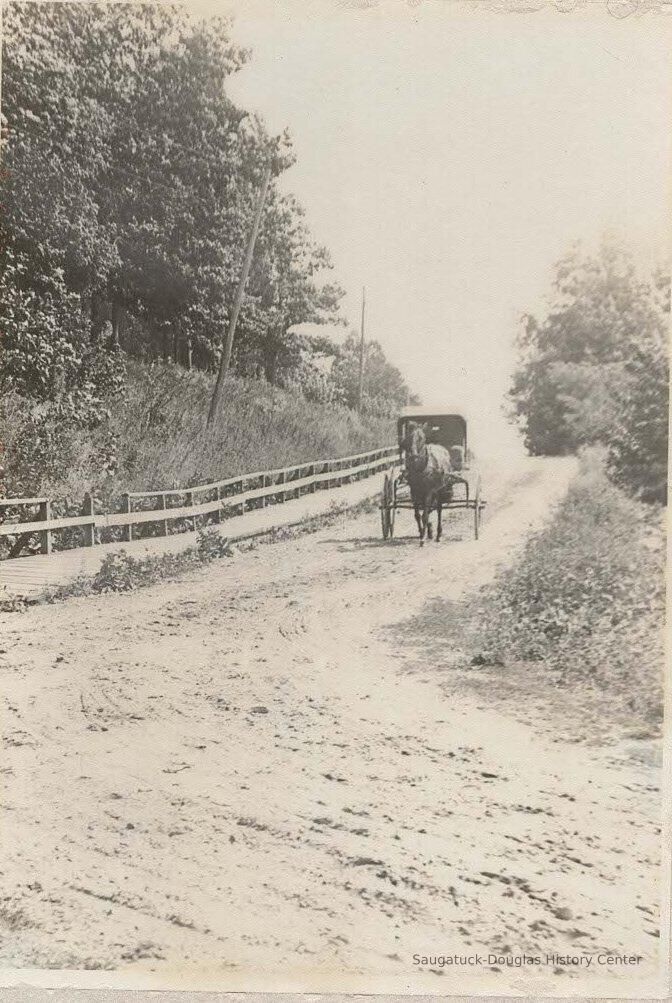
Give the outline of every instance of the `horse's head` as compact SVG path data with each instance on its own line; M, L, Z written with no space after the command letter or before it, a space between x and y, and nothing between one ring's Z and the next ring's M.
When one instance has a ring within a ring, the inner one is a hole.
M406 467L409 472L417 471L423 469L427 462L426 425L422 425L416 422L409 422L406 427L405 435L401 442L401 446L405 453L406 463Z
M401 441L401 448L407 453L412 455L420 452L426 443L426 426L416 422L412 421L406 424L404 437Z

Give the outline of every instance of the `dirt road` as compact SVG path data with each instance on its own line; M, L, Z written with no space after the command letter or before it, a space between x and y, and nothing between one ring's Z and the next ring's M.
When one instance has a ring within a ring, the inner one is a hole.
M591 748L552 741L552 710L526 724L467 694L447 697L440 686L455 652L419 666L423 638L413 636L413 623L438 595L456 600L490 577L561 498L573 470L572 461L532 461L489 486L491 505L481 542L451 527L443 544L419 547L414 537L380 542L377 512L346 519L314 534L236 554L178 581L127 595L83 599L3 617L3 714L2 964L17 967L120 969L133 981L242 988L322 988L359 989L470 991L481 985L538 992L550 981L558 994L581 974L596 992L603 983L613 992L655 974L659 840L658 771L612 748ZM462 966L414 963L414 956L480 956ZM510 969L490 956L541 956L542 964ZM553 955L593 957L587 968L547 960ZM600 962L605 954L641 956L640 962ZM411 534L412 516L403 512L397 526Z

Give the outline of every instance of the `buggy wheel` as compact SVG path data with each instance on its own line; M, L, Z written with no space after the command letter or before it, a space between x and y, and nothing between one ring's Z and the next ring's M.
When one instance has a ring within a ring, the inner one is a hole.
M384 480L381 496L380 508L381 516L381 522L383 539L387 540L391 533L389 501L389 477L386 473Z
M396 481L392 472L389 476L389 497L388 512L389 534L391 539L394 535L394 531L396 508Z

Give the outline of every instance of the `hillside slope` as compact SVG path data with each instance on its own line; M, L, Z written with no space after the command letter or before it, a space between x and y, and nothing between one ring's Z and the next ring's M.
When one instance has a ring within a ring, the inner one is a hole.
M231 475L355 453L395 441L391 420L359 415L343 406L307 400L304 396L261 381L228 376L224 403L214 428L206 430L205 423L214 378L211 374L166 363L145 364L129 359L125 391L111 406L109 420L90 430L69 431L55 419L52 425L36 421L34 406L13 394L3 404L5 491L10 497L43 494L77 506L86 490L94 494L102 505L108 506L125 491L180 487L224 478Z

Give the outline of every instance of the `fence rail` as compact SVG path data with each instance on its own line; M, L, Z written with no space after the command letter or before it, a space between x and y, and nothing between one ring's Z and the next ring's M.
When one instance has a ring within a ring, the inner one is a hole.
M36 535L40 538L40 554L52 553L52 534L64 529L80 528L84 531L84 547L97 544L96 533L115 527L124 527L126 541L133 541L133 527L156 522L161 536L171 535L169 524L181 520L190 521L192 532L198 528L199 519L210 516L218 523L231 515L244 513L250 503L279 504L291 497L298 497L303 493L329 488L367 476L397 461L399 455L397 446L388 446L371 451L341 458L318 461L231 477L211 483L182 488L127 493L123 495L124 511L96 514L91 496L85 495L80 514L63 518L51 518L51 501L46 498L22 498L0 499L0 513L9 508L38 508L38 512L21 521L11 521L0 523L0 537L17 537L9 557L16 557ZM147 503L156 505L158 499L160 508L139 507ZM194 501L205 494L213 496L204 500ZM178 505L167 504L172 499L177 499ZM187 504L178 504L183 499Z

